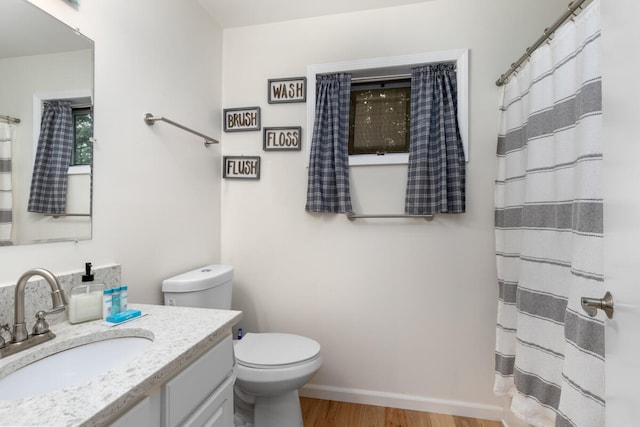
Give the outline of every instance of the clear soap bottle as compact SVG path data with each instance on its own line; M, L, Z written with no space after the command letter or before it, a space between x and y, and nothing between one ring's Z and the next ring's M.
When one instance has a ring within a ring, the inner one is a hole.
M68 314L68 319L70 323L74 324L94 320L101 319L103 314L103 296L104 284L93 283L94 276L91 271L92 263L85 263L85 275L82 276L82 284L71 289L69 301Z

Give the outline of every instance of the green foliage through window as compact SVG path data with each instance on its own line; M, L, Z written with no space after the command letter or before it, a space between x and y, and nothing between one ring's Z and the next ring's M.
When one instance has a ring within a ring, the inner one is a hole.
M86 165L92 165L92 149L93 121L92 111L91 108L73 108L74 124L74 137L75 141L71 164L71 166Z

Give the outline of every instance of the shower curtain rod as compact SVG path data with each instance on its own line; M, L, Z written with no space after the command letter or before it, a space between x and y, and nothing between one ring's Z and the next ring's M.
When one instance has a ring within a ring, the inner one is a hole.
M422 218L430 222L433 218L433 215L429 215L403 214L357 214L353 212L349 212L345 214L349 220L353 221L358 218Z
M0 115L0 119L3 120L7 121L9 123L20 123L21 121L21 119L13 117L6 115Z
M496 82L497 87L505 84L509 78L530 56L535 50L548 40L559 27L568 19L576 16L575 11L581 8L582 4L589 0L576 0L568 4L567 11L549 27L545 29L542 36L536 40L534 44L525 50L525 52L516 62L512 63L510 68L505 73L500 76Z
M146 113L144 119L145 123L150 126L154 124L158 120L166 122L181 129L191 133L199 136L205 139L204 143L207 148L211 144L216 144L220 142L213 138L191 129L178 123L164 117L160 116L154 116L150 113Z

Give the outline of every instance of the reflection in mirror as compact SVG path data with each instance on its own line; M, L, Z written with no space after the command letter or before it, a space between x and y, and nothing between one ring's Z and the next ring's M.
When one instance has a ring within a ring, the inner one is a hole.
M0 245L11 245L50 242L87 240L91 238L93 139L94 48L93 42L26 0L0 0ZM72 111L73 145L67 172L61 174L67 181L66 191L59 191L65 197L63 214L56 215L29 211L28 207L35 161L38 149L45 102L60 100L70 101Z

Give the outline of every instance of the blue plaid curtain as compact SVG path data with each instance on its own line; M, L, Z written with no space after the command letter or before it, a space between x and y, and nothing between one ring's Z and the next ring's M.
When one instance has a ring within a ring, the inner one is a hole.
M37 151L32 178L30 196L27 211L50 214L64 214L65 210L67 189L67 174L71 159L74 141L74 127L72 110L70 101L46 101L44 105Z
M315 122L312 138L309 169L306 210L313 212L325 212L344 213L352 211L349 186L348 151L349 123L349 113L351 78L351 74L340 74L317 76L316 87L316 99Z
M465 211L465 164L464 153L457 120L457 82L455 64L434 64L412 69L410 128L410 148L407 186L405 204L405 214L461 213Z

